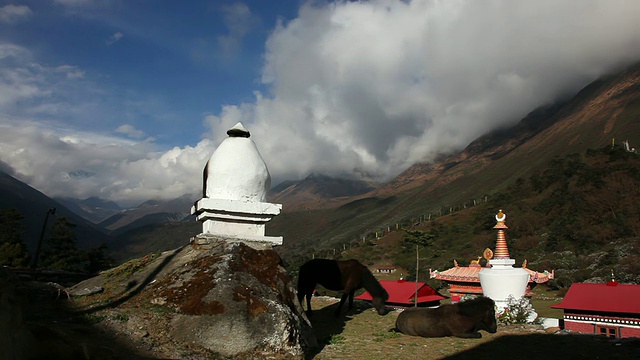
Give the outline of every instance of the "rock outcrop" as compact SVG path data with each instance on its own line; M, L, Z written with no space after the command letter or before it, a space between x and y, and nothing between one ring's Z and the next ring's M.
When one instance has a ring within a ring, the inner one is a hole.
M108 319L116 317L127 321L102 321L115 332L126 333L139 338L164 356L174 356L169 348L179 348L234 357L284 358L301 359L316 345L315 336L295 297L293 283L283 267L279 255L268 246L227 241L209 236L207 243L184 247L155 256L134 260L78 284L69 290L100 287L105 290L75 301L77 310L99 312L107 309L118 312L121 316L104 316Z

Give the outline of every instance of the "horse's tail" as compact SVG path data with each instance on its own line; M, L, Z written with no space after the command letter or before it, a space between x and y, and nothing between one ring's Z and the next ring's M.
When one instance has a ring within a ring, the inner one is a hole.
M388 332L401 333L401 331L396 327L389 329Z
M384 299L384 301L387 301L389 297L388 293L371 272L366 266L362 265L362 277L363 287L370 293L372 297L378 297Z

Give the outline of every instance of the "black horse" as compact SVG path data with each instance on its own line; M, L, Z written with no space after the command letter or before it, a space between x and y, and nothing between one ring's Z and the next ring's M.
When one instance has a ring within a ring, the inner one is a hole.
M389 330L415 336L428 337L437 337L454 336L464 338L482 338L482 334L477 331L484 330L495 334L497 330L497 325L495 313L495 304L493 300L487 297L479 297L474 299L454 304L447 304L434 308L411 308L400 313L396 321L395 328Z
M364 287L371 295L373 299L372 303L379 315L384 315L388 313L385 303L389 296L387 292L368 269L368 268L355 259L341 261L326 259L314 259L307 262L300 267L299 272L297 289L299 302L303 306L303 299L306 295L307 308L306 312L308 316L312 316L311 301L311 297L317 283L330 290L343 292L339 305L334 315L338 316L347 298L349 298L349 309L353 308L353 298L356 290Z

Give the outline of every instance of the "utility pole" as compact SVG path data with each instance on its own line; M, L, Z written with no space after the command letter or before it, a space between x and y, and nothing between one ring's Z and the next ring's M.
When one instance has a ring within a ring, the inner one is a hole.
M416 267L415 286L414 303L414 307L418 307L418 296L419 284L418 286L419 278L419 259L420 261L419 252L419 246L420 245L416 244ZM428 258L423 258L426 259Z
M415 284L414 303L414 307L417 307L418 301L418 291L419 271L419 246L420 245L416 244L416 275Z
M420 230L410 230L403 229L407 234L403 237L403 241L404 241L416 244L416 262L415 285L414 301L414 305L416 308L418 303L419 277L419 264L420 258L419 253L420 245L426 246L430 246L432 242L434 235Z
M54 207L55 208L51 208L47 211L45 219L42 228L39 240L37 246L36 251L34 256L34 260L32 266L33 269L36 269L37 267L38 260L40 251L44 236L48 220L50 214L52 215L56 213L56 208Z

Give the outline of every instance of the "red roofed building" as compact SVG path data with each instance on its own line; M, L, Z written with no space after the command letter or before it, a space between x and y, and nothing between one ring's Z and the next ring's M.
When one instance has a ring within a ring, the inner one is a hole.
M388 306L407 307L414 306L415 302L416 286L416 282L412 282L403 280L379 280L380 284L385 288L389 295L388 301L386 302ZM436 306L440 305L439 301L447 298L443 296L424 282L418 282L417 300L418 306ZM367 291L362 294L355 297L355 299L367 301L371 301L372 297Z
M622 284L612 281L605 284L601 283L573 283L562 302L550 307L564 310L563 323L563 329L584 333L597 334L618 338L640 337L640 285Z

